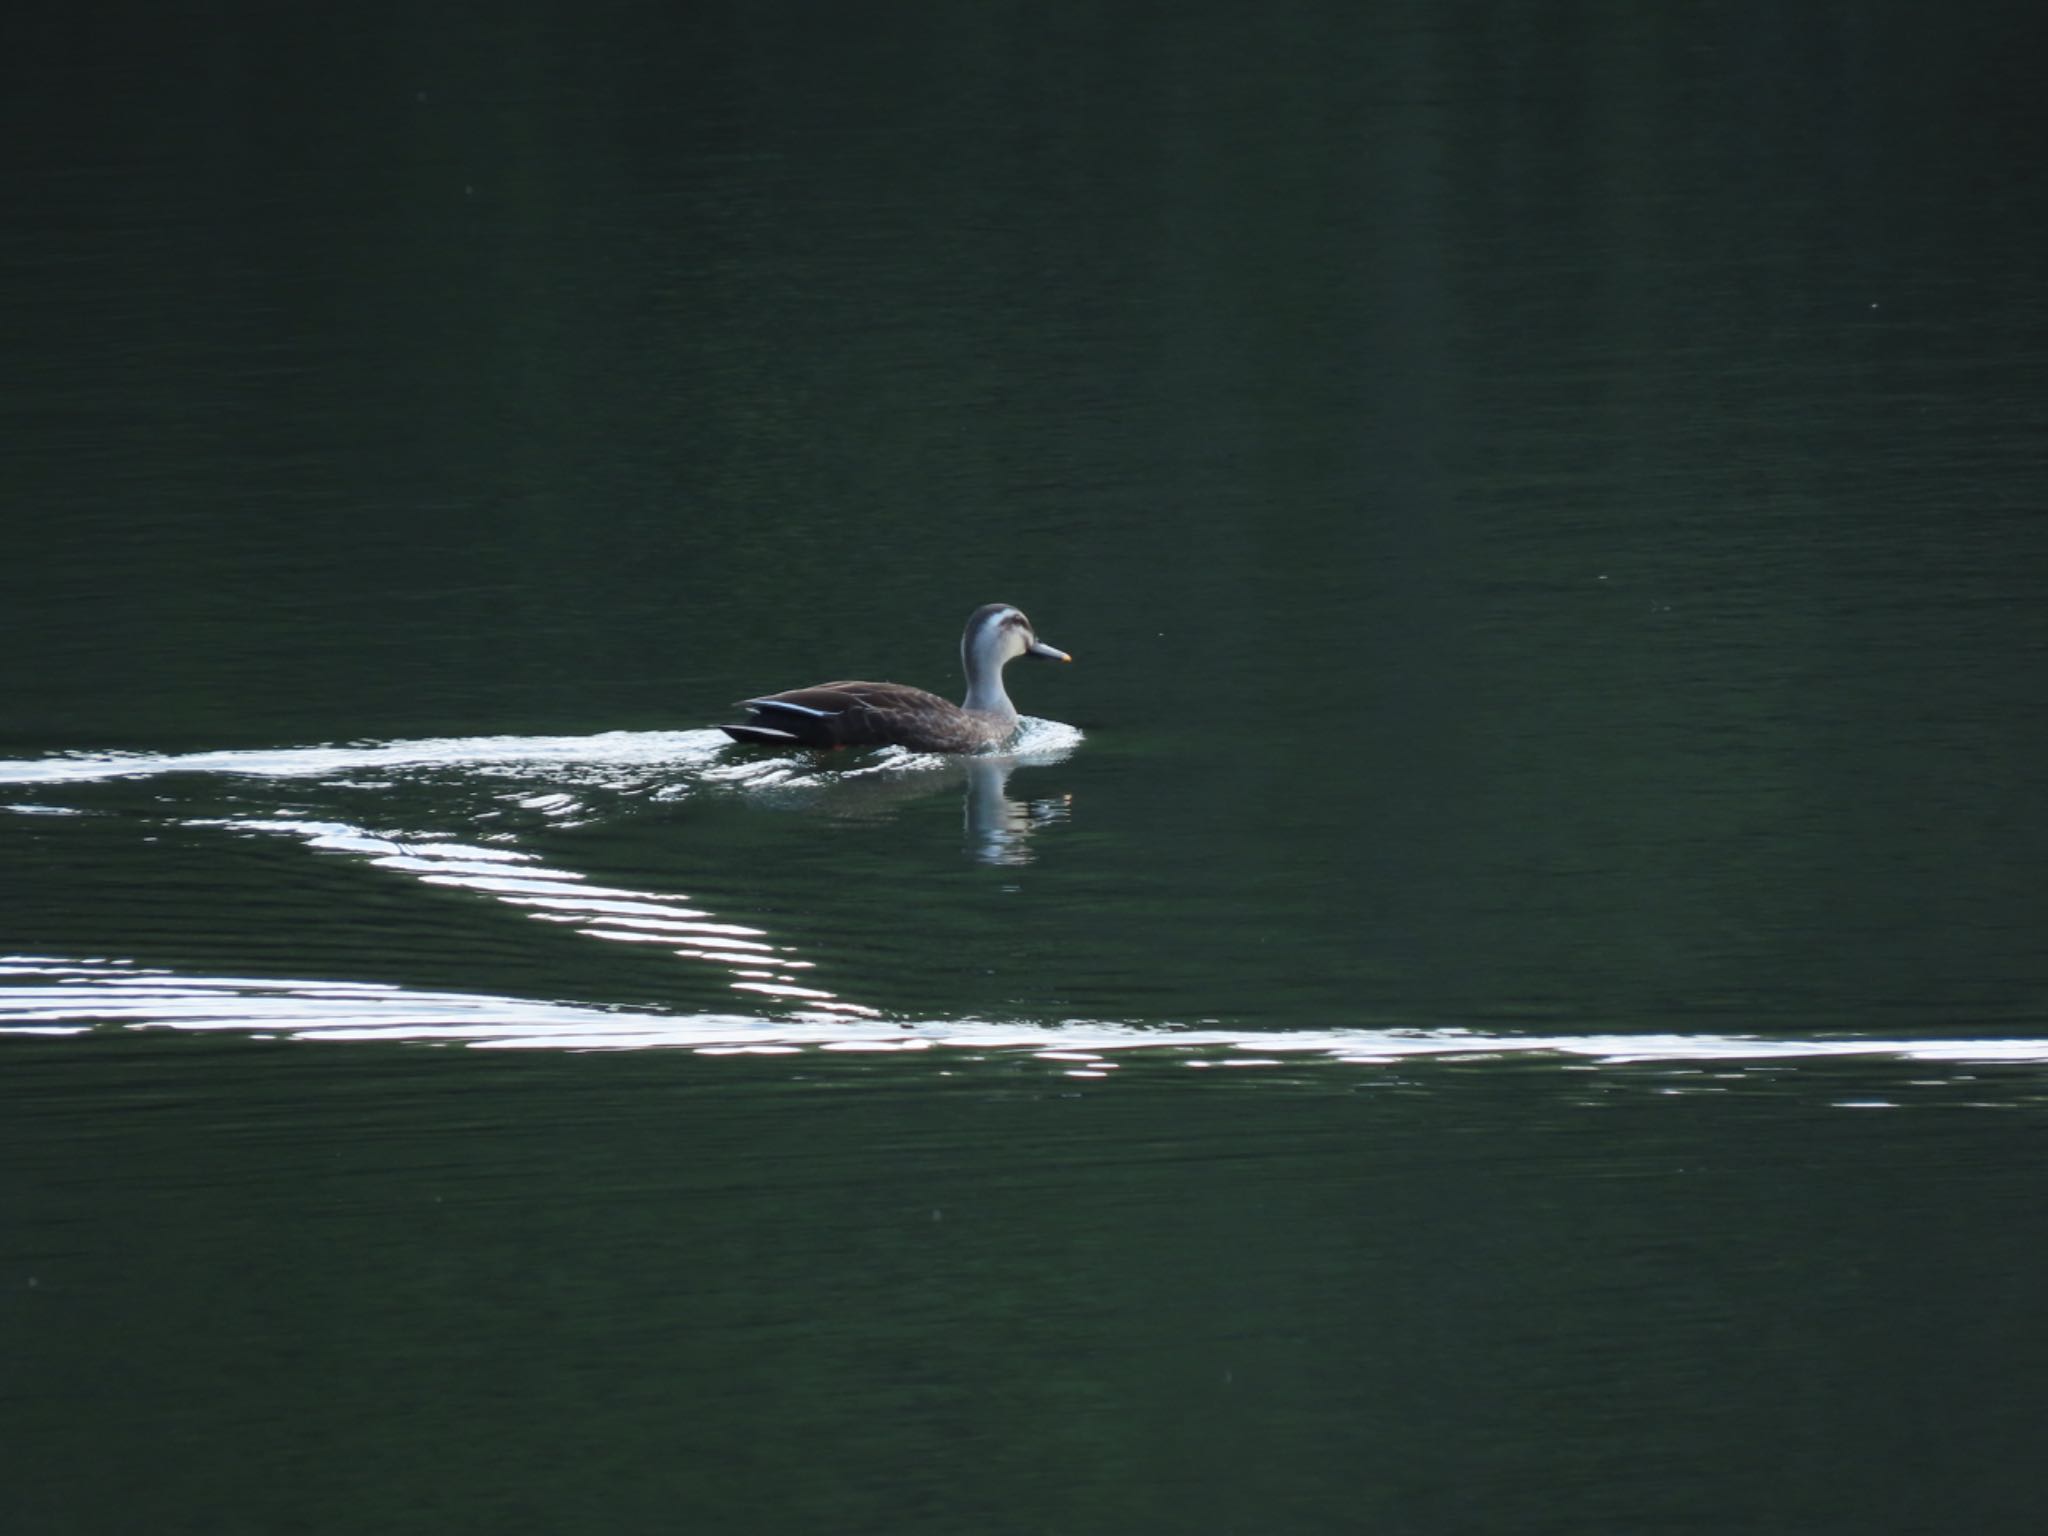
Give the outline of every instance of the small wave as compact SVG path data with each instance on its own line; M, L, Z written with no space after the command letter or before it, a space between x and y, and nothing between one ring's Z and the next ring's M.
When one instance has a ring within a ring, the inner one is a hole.
M717 729L653 732L614 731L582 736L481 736L169 754L126 753L69 753L34 759L0 760L0 784L72 783L190 773L266 778L326 778L367 769L554 768L579 765L609 768L711 767L732 745ZM1027 716L1010 747L995 758L1042 764L1070 755L1083 738L1078 728ZM807 755L750 757L722 765L727 782L745 783L785 776L817 761ZM824 766L839 777L938 765L947 760L888 748L842 767Z
M730 989L765 998L801 998L814 1010L864 1015L872 1011L820 987L806 974L816 966L760 927L720 920L676 891L592 884L583 873L549 865L530 852L430 835L399 837L344 822L287 817L193 819L189 824L249 834L294 836L316 852L346 854L439 888L456 889L509 906L538 921L563 925L592 939L665 946L674 957L724 968Z
M705 1054L967 1050L1034 1056L1092 1076L1115 1071L1118 1058L1137 1053L1178 1057L1189 1067L1271 1067L1305 1063L1387 1068L1424 1059L1469 1063L1543 1057L1601 1065L1734 1066L1858 1058L1971 1066L2048 1065L2048 1039L1779 1038L1733 1034L1517 1034L1465 1029L1351 1028L1263 1031L1073 1020L1031 1024L973 1019L933 1021L854 1017L805 1004L801 991L784 989L792 1010L780 1019L721 1013L682 1014L346 982L186 976L118 961L11 955L0 959L0 1034L69 1034L113 1026L249 1032L328 1041L386 1040L565 1051L683 1049Z
M1071 754L1085 739L1083 732L1076 727L1059 722L1028 716L1021 720L1017 733L1004 754L1025 763L1038 764L1056 762Z
M264 778L321 778L366 769L500 767L552 768L567 765L638 768L689 766L710 762L727 743L716 730L665 732L610 732L584 736L490 736L433 738L377 743L153 755L134 753L68 754L40 759L0 760L0 783L68 783L186 773L208 773Z

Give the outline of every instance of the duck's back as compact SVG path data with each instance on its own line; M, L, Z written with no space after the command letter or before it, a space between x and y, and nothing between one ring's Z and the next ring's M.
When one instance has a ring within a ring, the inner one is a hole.
M969 711L925 690L893 683L846 680L815 685L741 701L753 719L746 725L721 727L732 739L772 746L801 746L821 749L897 745L919 751L942 752L973 751L1002 739L1015 724L977 711Z

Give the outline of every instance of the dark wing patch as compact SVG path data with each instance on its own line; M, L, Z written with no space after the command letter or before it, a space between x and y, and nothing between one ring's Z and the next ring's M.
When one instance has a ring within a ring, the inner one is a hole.
M741 701L755 723L737 728L753 734L738 738L765 745L797 745L815 748L892 745L913 742L944 728L960 711L937 696L903 685L849 680L812 686Z

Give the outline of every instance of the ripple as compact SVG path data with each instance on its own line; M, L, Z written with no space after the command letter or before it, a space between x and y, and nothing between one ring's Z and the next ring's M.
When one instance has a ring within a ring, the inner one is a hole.
M733 756L729 739L715 729L651 732L617 731L577 736L472 736L288 748L209 751L177 754L118 753L63 753L42 758L0 760L0 784L51 784L196 773L265 778L329 778L340 787L383 788L377 781L346 781L335 776L367 769L598 768L623 769L703 767L707 781L741 785L782 783L795 779L846 779L905 771L931 771L958 759L891 748L839 762L815 754ZM1078 728L1026 716L1008 750L987 757L1042 765L1070 755L1084 737ZM545 809L540 801L570 799L557 792L529 800L530 808ZM38 811L38 806L8 806L11 810Z
M492 736L433 738L385 743L155 755L134 753L65 754L46 758L0 761L0 783L70 783L116 778L142 778L178 773L209 773L268 778L320 778L368 768L600 765L618 767L649 767L708 762L727 744L721 733L709 729L672 732L612 732L581 736Z
M261 835L292 835L318 851L354 856L375 867L399 872L431 887L462 890L519 910L533 920L566 925L594 939L663 946L677 958L746 972L726 984L744 995L802 998L836 1013L867 1014L874 1012L794 974L815 967L760 927L720 920L679 893L590 883L581 872L549 866L531 852L445 840L410 840L339 822L286 817L196 819L187 823Z
M388 984L185 975L117 960L0 957L0 1034L63 1034L110 1028L261 1032L305 1040L423 1042L484 1048L573 1051L680 1049L711 1055L816 1051L889 1053L942 1049L1041 1058L1064 1071L1108 1078L1122 1056L1179 1057L1187 1066L1268 1069L1307 1064L1390 1069L1428 1059L1477 1067L1537 1057L1609 1068L1868 1060L1978 1066L2048 1066L2048 1039L1846 1038L1805 1039L1727 1034L1508 1034L1466 1029L1352 1028L1271 1032L1075 1020L1044 1024L981 1020L888 1020L795 985L761 987L792 1006L784 1018L731 1013L681 1013L413 989ZM1844 1108L1899 1107L1890 1097L1840 1100ZM1946 1085L1971 1080L1960 1073L1952 1079L1908 1079L1901 1087Z

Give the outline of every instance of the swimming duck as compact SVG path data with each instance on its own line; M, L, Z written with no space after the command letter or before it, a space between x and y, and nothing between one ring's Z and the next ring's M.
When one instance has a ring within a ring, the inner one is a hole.
M1028 654L1068 663L1071 656L1039 640L1028 617L1012 605L997 603L978 608L967 620L960 647L969 689L961 706L911 686L885 682L837 681L740 701L751 717L747 723L719 727L735 741L768 746L822 748L897 745L921 752L971 752L1003 742L1015 731L1019 717L1003 686L1003 668L1011 659Z

